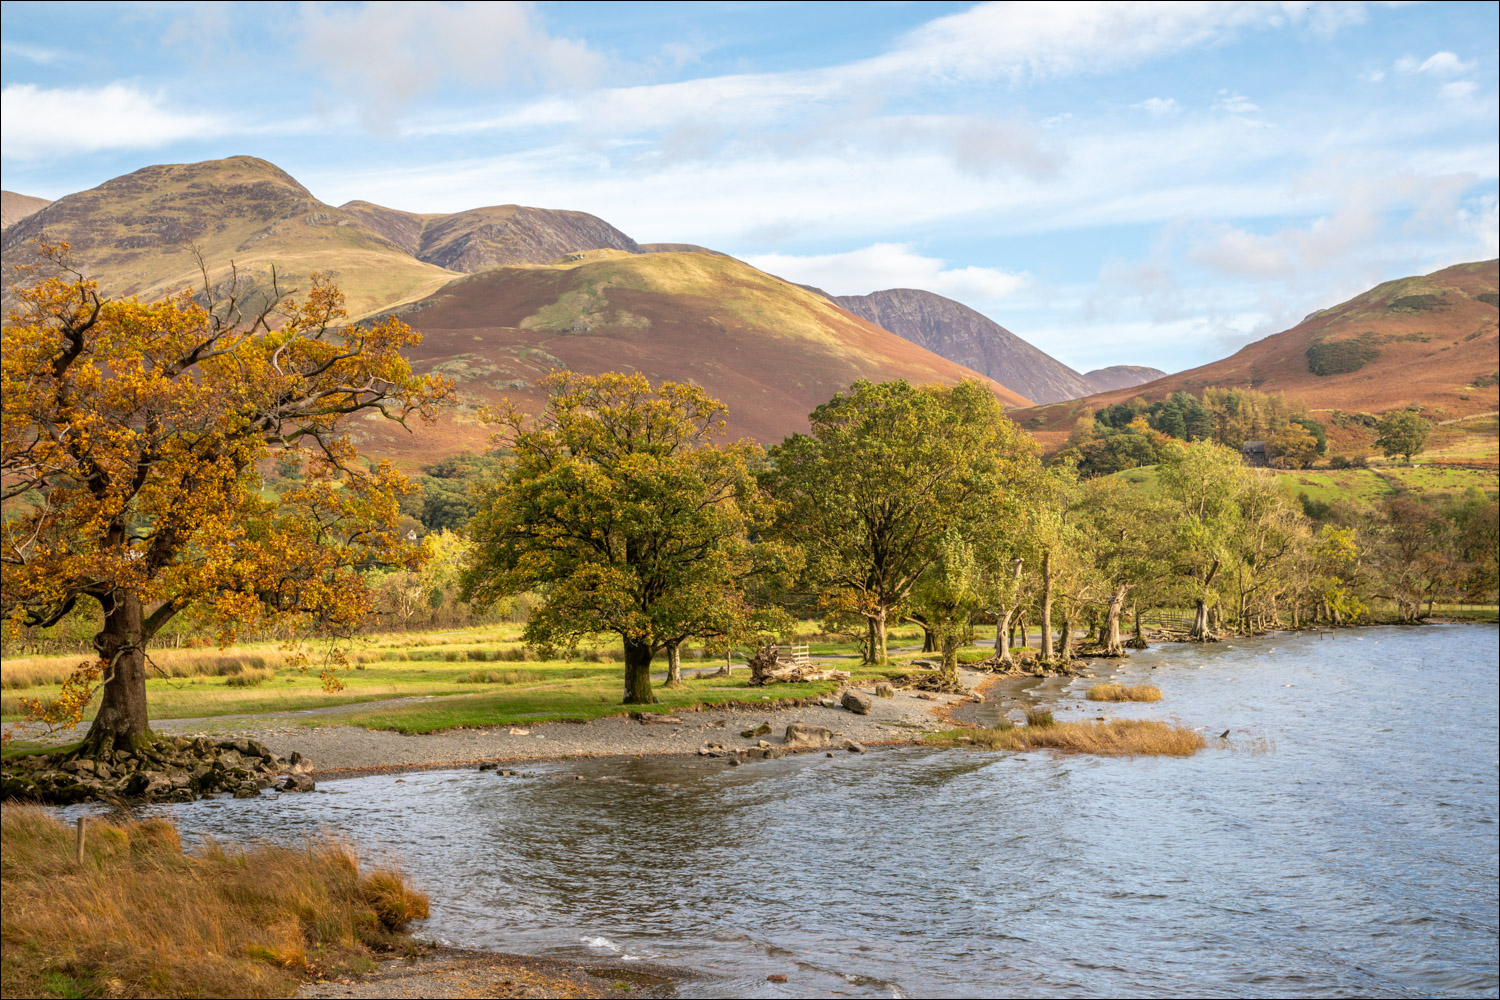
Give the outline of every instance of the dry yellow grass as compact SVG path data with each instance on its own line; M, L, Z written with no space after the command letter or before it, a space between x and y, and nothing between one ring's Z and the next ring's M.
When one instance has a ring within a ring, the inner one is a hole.
M1106 702L1153 702L1161 700L1163 696L1160 689L1152 685L1129 686L1116 683L1105 683L1093 686L1087 693L1088 700Z
M1205 745L1199 732L1159 721L1118 719L1103 721L1077 721L1044 726L1029 726L975 733L975 740L997 749L1023 750L1034 749L1057 749L1107 755L1156 755L1189 756Z
M249 671L267 672L266 676L288 666L285 654L273 647L222 649L215 648L151 650L148 677L188 678L195 677L230 677ZM69 656L9 657L0 666L0 687L9 690L21 690L36 686L60 683L89 658L81 653Z
M74 860L74 830L40 807L7 806L3 812L0 909L0 993L6 996L288 997L302 978L368 967L370 948L385 949L406 941L400 932L412 920L428 916L427 898L407 887L398 872L363 874L349 846L328 839L295 849L262 845L239 849L208 842L198 854L184 854L176 828L165 819L117 823L88 820L83 865Z

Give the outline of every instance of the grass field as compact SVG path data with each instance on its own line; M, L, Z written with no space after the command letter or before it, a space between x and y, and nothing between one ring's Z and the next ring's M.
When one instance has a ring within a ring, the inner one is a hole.
M562 719L588 719L622 713L623 663L618 641L583 650L572 658L540 661L519 642L519 626L505 625L452 631L374 636L349 649L350 668L337 673L345 689L331 693L323 689L318 661L301 670L274 644L247 645L225 649L167 650L151 655L168 675L147 680L151 716L158 719L273 713L407 699L415 700L327 717L311 716L301 721L308 726L334 722L413 733L463 726L500 725ZM742 656L730 677L696 677L697 672L715 672L724 661L719 657L699 659L689 650L683 661L686 686L678 689L656 688L662 710L701 704L811 697L833 690L834 682L751 687ZM0 667L0 720L11 722L25 718L23 700L55 698L62 680L82 659L78 656L7 657ZM896 652L889 668L867 669L851 658L833 664L862 680L891 676L906 670L900 663L916 654ZM854 646L811 634L813 654L850 653ZM920 632L911 626L891 630L892 651L919 641ZM664 657L654 666L665 671Z

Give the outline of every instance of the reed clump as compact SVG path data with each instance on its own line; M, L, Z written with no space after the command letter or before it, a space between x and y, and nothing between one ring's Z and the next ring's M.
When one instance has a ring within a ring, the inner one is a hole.
M527 683L537 683L545 680L546 675L540 671L519 669L499 670L474 670L457 678L458 683L513 685Z
M1092 686L1087 693L1087 699L1091 701L1108 702L1151 702L1160 701L1163 696L1160 689L1152 685L1137 685L1133 686L1116 683L1104 683Z
M265 997L290 995L304 977L336 975L369 968L371 952L406 945L405 926L428 915L428 897L411 889L396 870L363 871L347 844L330 839L310 841L297 848L257 845L239 848L208 841L198 853L184 853L176 827L165 819L111 822L87 820L83 864L75 862L75 830L38 807L7 806L0 821L3 934L0 938L0 991L6 996Z
M1205 745L1202 735L1193 730L1156 720L1115 719L1102 721L1075 721L1042 726L1031 725L994 732L984 743L992 748L1013 750L1056 749L1103 755L1148 755L1189 756Z

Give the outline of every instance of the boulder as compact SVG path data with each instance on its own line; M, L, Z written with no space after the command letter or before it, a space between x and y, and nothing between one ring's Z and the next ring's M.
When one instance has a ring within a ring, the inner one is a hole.
M746 751L746 756L752 759L776 759L785 756L786 750L779 747L754 747Z
M646 725L678 725L683 724L683 720L679 717L671 715L645 712L641 712L638 717L641 724Z
M872 699L864 693L851 689L843 693L841 700L842 707L853 713L861 715L869 714L873 704Z
M841 748L852 753L864 753L868 752L868 748L857 742L851 739L845 739L840 743Z
M786 727L784 743L788 747L798 747L819 748L829 745L832 739L832 731L825 727L800 723L791 723Z
M894 698L895 694L895 688L890 682L884 681L876 683L875 690L875 696L883 698Z
M769 734L773 730L768 721L759 726L741 732L742 737L748 739L752 739Z

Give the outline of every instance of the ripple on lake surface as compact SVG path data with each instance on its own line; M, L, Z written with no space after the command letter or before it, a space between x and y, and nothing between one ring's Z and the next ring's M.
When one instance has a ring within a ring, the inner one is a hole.
M432 772L325 783L326 793L256 802L217 800L170 807L187 833L294 838L326 826L353 837L373 860L391 853L434 898L425 934L454 945L525 952L642 959L697 968L718 978L691 984L692 996L1495 996L1497 992L1497 630L1486 626L1433 626L1240 640L1208 647L1162 646L1130 659L1124 678L1162 687L1162 703L1097 706L1080 701L1087 681L1073 682L1059 718L1107 715L1173 719L1232 737L1189 759L1116 759L916 748L838 757L806 756L729 768L719 762L664 760L535 765L536 778L504 778L492 772Z

